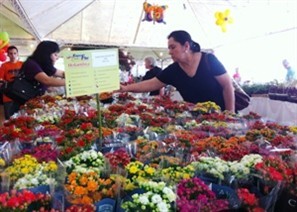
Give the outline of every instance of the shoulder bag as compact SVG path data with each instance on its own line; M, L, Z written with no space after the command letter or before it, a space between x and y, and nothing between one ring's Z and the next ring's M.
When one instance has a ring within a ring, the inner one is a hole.
M250 101L250 97L241 87L232 77L232 83L234 88L235 102L235 110L236 112L242 110L247 107L249 106ZM208 55L206 52L205 59L207 66L208 70L211 70L210 67L208 60Z
M12 99L12 100L21 104L23 104L29 100L43 94L42 88L40 83L36 81L31 81L27 79L26 79L25 75L23 71L19 71L21 72L16 76L14 80L5 84L4 93L7 96Z

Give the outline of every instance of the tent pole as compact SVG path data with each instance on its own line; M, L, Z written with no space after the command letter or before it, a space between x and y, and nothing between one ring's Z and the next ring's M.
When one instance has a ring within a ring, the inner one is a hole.
M143 8L139 19L139 21L137 27L137 29L133 40L133 44L135 44L139 31L140 25L142 21L144 12Z

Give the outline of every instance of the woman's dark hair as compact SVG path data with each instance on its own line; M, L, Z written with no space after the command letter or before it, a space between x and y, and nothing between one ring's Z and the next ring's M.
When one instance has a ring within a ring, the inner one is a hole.
M167 38L169 38L168 39L172 37L174 40L182 45L183 45L187 42L189 42L190 46L190 49L194 52L200 52L201 50L200 45L192 40L190 34L187 32L182 30L178 30L170 33Z
M29 58L34 60L35 61L40 65L42 69L45 73L49 73L55 70L57 70L56 69L51 58L51 54L53 53L60 52L60 50L59 46L56 42L50 41L43 41L41 42L40 42L33 53Z

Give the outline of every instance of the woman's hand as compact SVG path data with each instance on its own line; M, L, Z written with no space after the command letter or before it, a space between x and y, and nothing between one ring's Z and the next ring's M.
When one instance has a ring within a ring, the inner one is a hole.
M120 88L119 89L114 91L115 92L127 92L128 91L127 86L127 85L120 84Z

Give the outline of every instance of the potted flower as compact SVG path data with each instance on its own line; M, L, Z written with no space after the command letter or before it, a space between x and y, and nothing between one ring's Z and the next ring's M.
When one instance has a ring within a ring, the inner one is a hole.
M173 190L169 187L163 182L159 182L159 183L152 181L146 181L148 182L144 182L140 183L139 188L143 189L143 193L136 193L131 196L131 198L123 202L121 206L125 211L157 211L161 212L166 211L174 211L174 203L176 199L176 196Z
M228 201L219 199L216 198L216 194L212 191L210 189L202 180L196 177L188 179L186 179L182 180L177 186L177 210L180 211L219 211L228 209Z

